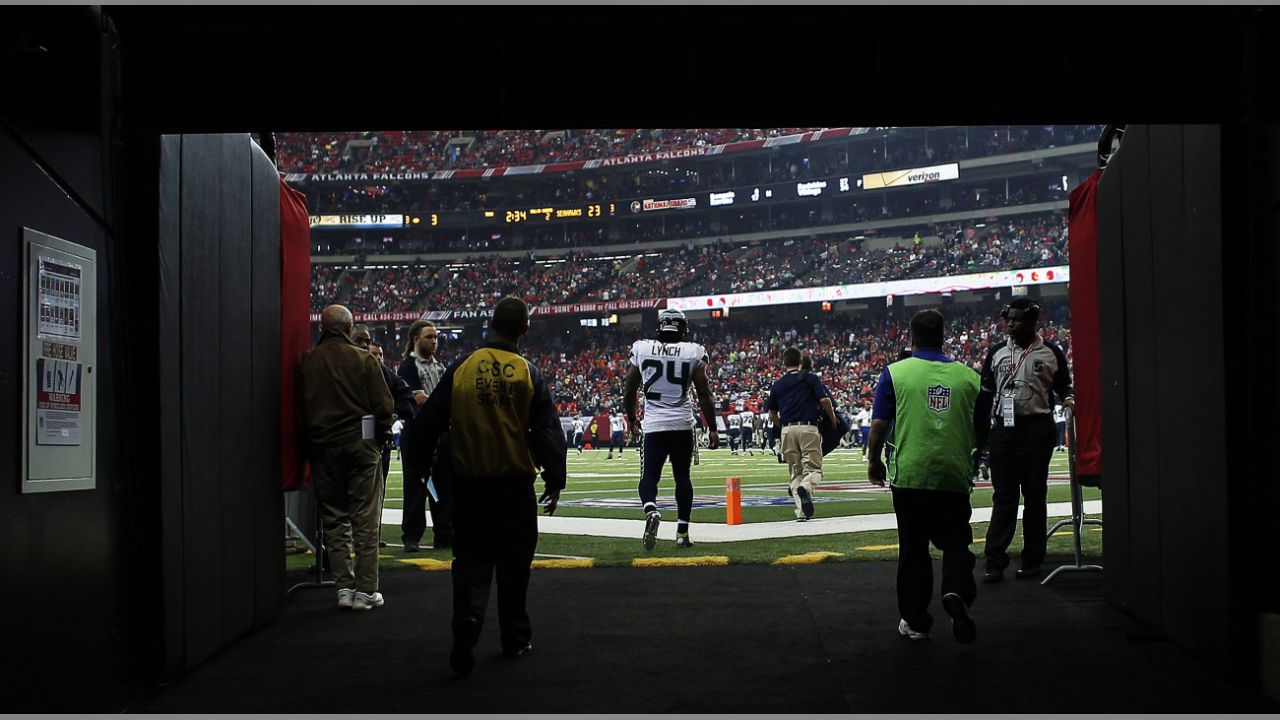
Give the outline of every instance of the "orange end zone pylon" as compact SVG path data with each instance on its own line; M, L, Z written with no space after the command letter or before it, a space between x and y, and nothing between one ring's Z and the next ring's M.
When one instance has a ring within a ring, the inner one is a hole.
M741 481L740 477L731 477L726 479L726 524L731 525L738 525L742 524L741 488Z

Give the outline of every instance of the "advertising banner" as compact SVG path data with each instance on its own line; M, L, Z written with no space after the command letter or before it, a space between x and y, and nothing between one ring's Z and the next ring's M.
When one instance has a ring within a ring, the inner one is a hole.
M746 293L724 294L671 298L667 299L667 307L686 311L776 305L949 292L960 292L983 289L1066 282L1070 282L1070 269L1067 265L1019 270L996 271L955 276L924 278L821 287L767 290Z

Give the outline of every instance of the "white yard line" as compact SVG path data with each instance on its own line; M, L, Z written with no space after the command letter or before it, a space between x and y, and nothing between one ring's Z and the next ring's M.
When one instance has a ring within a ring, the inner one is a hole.
M880 514L825 518L818 516L807 522L783 521L752 523L734 526L715 523L691 523L691 536L702 542L729 542L776 538L838 534L877 530L896 530L896 519L893 513ZM645 520L639 519L618 519L553 516L538 515L539 532L549 534L574 535L639 539L643 532ZM1048 517L1061 517L1070 516L1070 502L1048 503ZM659 529L659 537L674 542L676 527L673 516L670 522L664 520ZM382 522L388 525L400 525L402 514L400 510L384 508ZM973 508L971 523L989 522L991 508ZM1084 511L1088 516L1102 513L1102 500L1084 502ZM1019 519L1023 509L1019 506ZM429 514L426 521L430 525Z

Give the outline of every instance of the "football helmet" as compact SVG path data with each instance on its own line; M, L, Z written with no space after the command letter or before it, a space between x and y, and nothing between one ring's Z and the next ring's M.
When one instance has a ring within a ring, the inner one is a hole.
M677 309L668 308L660 311L658 317L658 329L660 333L665 332L673 332L678 334L679 340L683 341L686 337L688 333L688 323L687 318L683 312Z

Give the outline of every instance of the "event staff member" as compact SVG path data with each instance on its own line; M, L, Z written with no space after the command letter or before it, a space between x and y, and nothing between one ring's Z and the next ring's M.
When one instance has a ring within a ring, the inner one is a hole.
M382 505L379 466L379 446L390 439L394 403L376 359L352 342L353 317L348 308L334 304L321 312L322 335L315 348L303 354L298 364L299 436L308 456L340 607L364 610L382 606L385 600L379 591L378 546ZM365 417L370 415L373 427L366 429ZM354 573L350 556L354 547L355 559Z
M1057 434L1052 414L1055 393L1065 408L1074 407L1072 386L1065 356L1058 346L1037 336L1039 306L1033 299L1022 297L1013 300L1002 312L1010 339L991 347L983 363L981 392L993 406L994 420L990 438L989 464L993 490L992 513L985 544L986 565L983 583L1000 582L1009 563L1007 552L1016 528L1019 492L1024 500L1023 527L1024 544L1017 579L1039 576L1046 549L1047 477Z
M955 362L943 353L944 320L940 312L932 309L919 311L911 320L913 356L894 362L883 371L878 382L870 435L869 480L882 487L890 479L899 538L899 559L896 588L900 617L898 634L913 640L928 639L933 620L928 611L933 592L933 571L929 548L931 541L942 553L942 605L953 619L953 634L963 644L973 643L977 628L967 612L976 597L970 516L971 470L977 445L985 443L991 409L982 403L979 375L962 362ZM896 447L888 472L881 456L892 425Z
M517 352L519 339L529 331L529 309L523 300L508 296L497 303L491 321L493 340L450 367L427 403L414 420L410 454L428 466L441 433L450 428L455 500L453 560L453 644L449 663L458 674L469 673L474 663L473 650L485 617L492 578L496 568L500 638L504 654L514 657L531 650L532 631L525 604L538 534L534 481L540 467L545 489L540 500L552 515L566 480L566 448L551 393L541 372Z
M431 476L424 467L406 457L403 464L404 501L401 527L404 550L408 552L419 552L421 539L425 532L427 507L430 507L433 530L433 547L438 548L449 548L452 536L451 503L446 463L429 458L422 459L427 466L435 463L435 475ZM415 400L420 408L438 385L447 369L435 356L438 345L438 331L431 321L419 320L410 325L408 344L404 358L397 373L415 393ZM414 423L407 423L403 435L411 436ZM427 484L429 479L437 497L432 497ZM412 441L412 437L402 437L402 447ZM447 455L448 442L442 444L441 452Z
M772 384L766 407L775 426L781 427L781 453L789 467L790 475L789 493L796 503L795 513L798 521L806 521L814 515L812 495L822 480L822 438L818 425L822 412L834 427L838 425L829 391L814 374L801 371L802 354L796 347L788 347L783 353L784 376Z
M858 416L857 421L860 433L860 444L862 452L862 457L865 461L868 452L871 422L873 418L873 414L870 409L864 408L863 412Z

